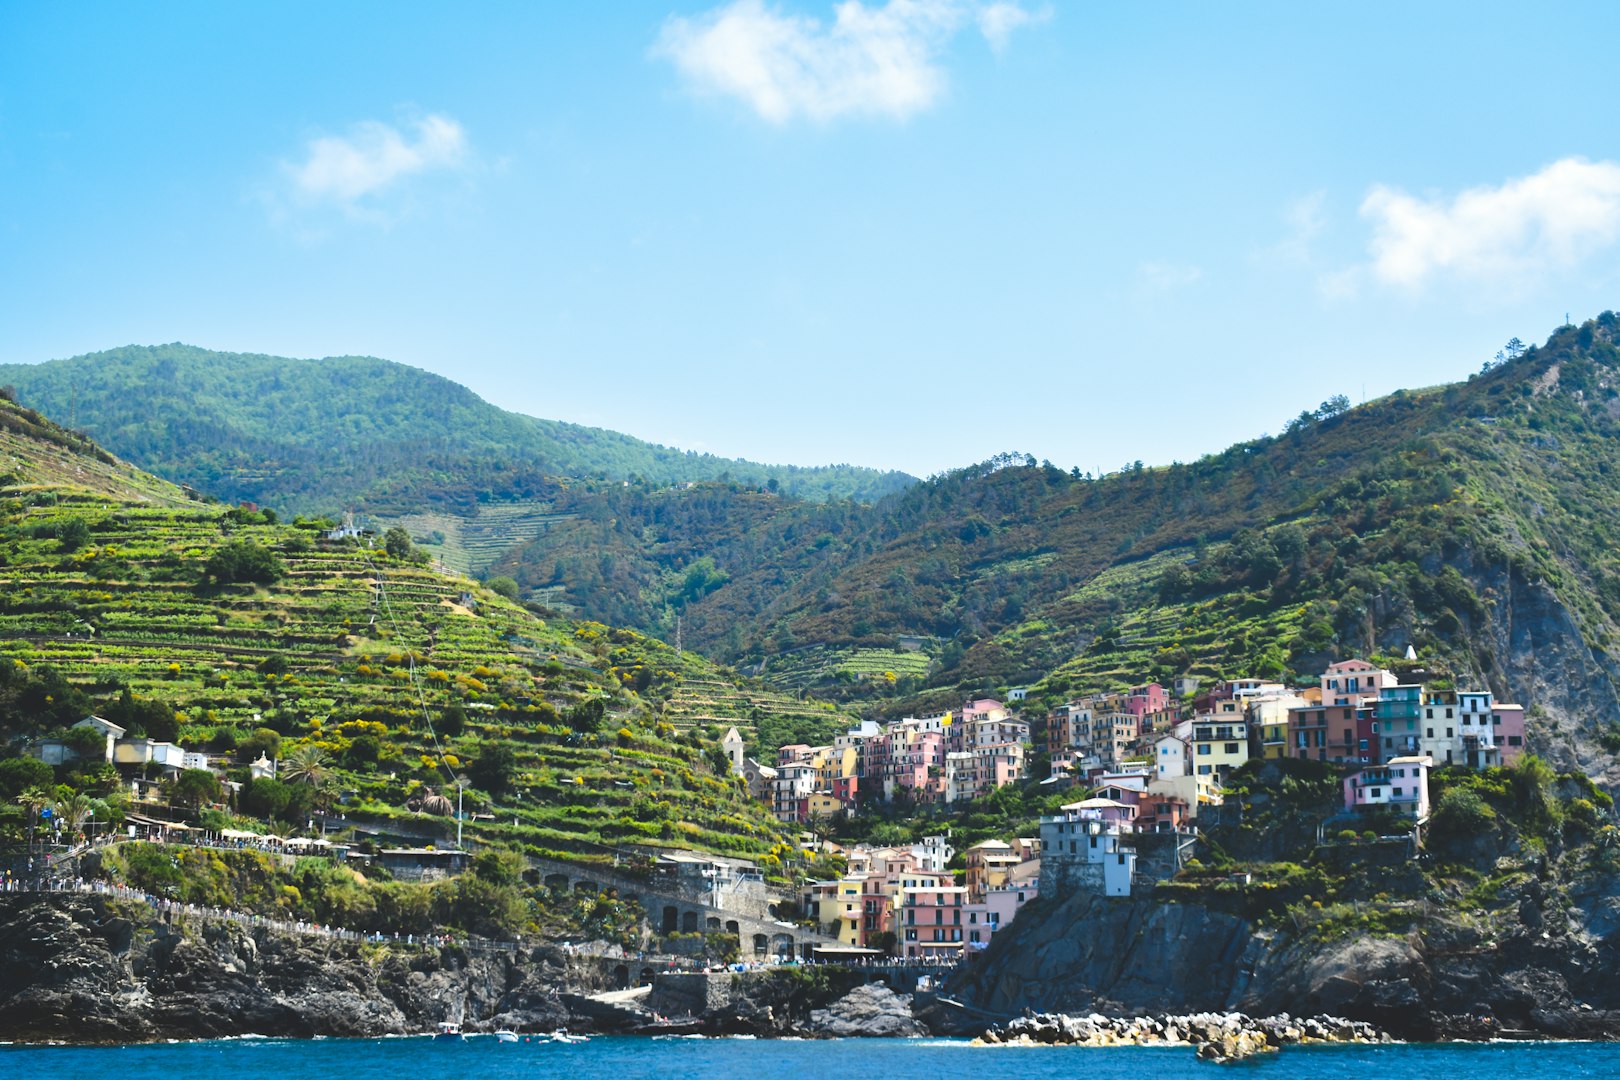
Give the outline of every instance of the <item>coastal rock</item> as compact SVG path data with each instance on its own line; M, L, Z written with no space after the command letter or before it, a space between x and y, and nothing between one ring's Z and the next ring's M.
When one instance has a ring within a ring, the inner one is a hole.
M1128 1016L1155 1012L1277 1014L1292 1010L1327 1013L1373 1024L1405 1040L1539 1035L1566 1038L1613 1038L1620 1034L1620 985L1608 974L1620 969L1620 880L1594 877L1570 892L1577 905L1557 920L1546 916L1539 930L1520 917L1521 896L1502 897L1514 919L1493 930L1435 907L1420 930L1403 936L1348 935L1335 939L1286 934L1198 904L1077 895L1026 909L1008 930L997 935L983 957L951 978L945 992L979 1014L1004 1018L1035 1009L1083 1017L1093 1012ZM1050 1036L1032 1030L1032 1041Z
M807 1028L812 1033L829 1037L912 1037L927 1033L911 1012L911 996L898 994L880 983L857 987L826 1008L812 1011Z
M1201 1060L1220 1062L1236 1061L1261 1053L1273 1052L1288 1044L1317 1042L1368 1043L1388 1041L1388 1036L1367 1024L1328 1015L1297 1021L1286 1014L1257 1018L1241 1013L1227 1012L1155 1017L1110 1017L1094 1013L1084 1017L1035 1013L986 1030L979 1041L989 1044L1004 1043L1098 1047L1126 1045L1144 1046L1191 1045Z
M403 949L203 919L160 920L146 905L96 896L0 894L0 1039L31 1041L122 1042L169 1038L203 1038L258 1034L270 1036L371 1036L429 1031L441 1020L459 1019L470 1029L545 1031L581 1024L563 1005L559 992L604 990L604 973L547 946L529 950Z

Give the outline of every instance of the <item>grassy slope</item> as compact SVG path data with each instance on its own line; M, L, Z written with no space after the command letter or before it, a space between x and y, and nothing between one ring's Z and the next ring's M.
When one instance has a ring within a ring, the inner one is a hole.
M541 850L593 851L596 844L692 845L752 855L767 854L781 839L775 822L707 763L709 723L736 719L746 732L759 724L775 736L843 721L829 710L746 687L689 652L680 657L658 641L598 624L542 620L469 582L349 546L314 542L307 530L278 525L234 524L221 508L188 501L176 488L73 444L72 437L0 401L0 477L0 662L31 673L54 667L104 701L121 687L173 704L182 713L181 742L201 746L225 728L244 736L261 723L283 730L283 756L301 743L315 743L340 762L360 734L381 736L382 762L336 773L337 787L352 792L351 812L397 818L407 797L422 785L446 785L441 750L463 764L504 743L518 758L512 793L493 798L474 791L474 803L501 823L476 825ZM200 584L202 565L222 543L244 538L281 552L289 574L274 586ZM464 733L436 746L418 708L407 671L406 654L416 656L431 717L454 701L473 707ZM90 542L70 553L45 534L70 519L89 524ZM570 725L570 710L593 698L605 700L607 715L598 733ZM455 603L464 589L478 595L475 612Z
M775 478L787 494L809 498L874 498L910 483L905 475L847 466L804 468L765 465L655 446L615 432L519 415L493 407L460 385L418 369L373 358L347 357L307 360L217 352L178 345L131 347L37 365L0 365L0 385L13 385L21 401L78 425L110 449L163 476L231 500L251 500L291 512L367 509L386 514L448 511L465 515L488 503L523 502L540 513L559 490L555 477L645 478L656 485L727 477L758 485Z

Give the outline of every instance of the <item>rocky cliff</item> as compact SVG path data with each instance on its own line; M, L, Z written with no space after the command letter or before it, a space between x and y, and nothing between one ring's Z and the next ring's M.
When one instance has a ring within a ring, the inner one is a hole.
M443 1019L461 1019L471 1029L552 1030L573 1021L559 996L563 992L600 989L600 973L578 959L548 947L513 953L455 948L408 950L256 929L229 922L193 921L170 925L159 920L148 906L95 896L0 894L0 1039L114 1042L259 1034L270 1036L369 1036L427 1031Z
M1568 907L1532 879L1502 898L1513 922L1432 913L1402 936L1267 928L1198 904L1080 895L1025 911L1008 931L997 935L983 959L958 974L947 989L970 1006L1008 1016L1028 1010L1138 1015L1168 1012L1240 1010L1252 1015L1328 1012L1362 1020L1407 1039L1487 1037L1520 1032L1565 1037L1620 1037L1620 985L1612 978L1620 961L1620 900L1612 877L1572 891Z

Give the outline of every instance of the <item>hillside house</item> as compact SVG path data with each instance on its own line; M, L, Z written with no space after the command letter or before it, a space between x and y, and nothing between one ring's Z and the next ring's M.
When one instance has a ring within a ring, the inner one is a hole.
M1425 820L1429 815L1428 774L1433 765L1432 759L1426 756L1395 757L1385 764L1364 768L1345 777L1343 782L1344 804L1347 810L1357 811L1386 806L1412 815L1420 821Z
M92 715L72 725L73 730L94 731L104 736L105 747L103 761L112 763L115 756L115 747L118 740L124 737L126 729L103 718ZM80 753L66 742L58 739L45 739L32 744L28 752L46 764L55 766L79 759Z

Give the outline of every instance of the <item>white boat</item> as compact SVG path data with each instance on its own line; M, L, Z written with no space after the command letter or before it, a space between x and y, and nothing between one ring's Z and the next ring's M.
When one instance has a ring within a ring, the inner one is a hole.
M519 1041L519 1036L515 1032L508 1030L497 1030L494 1034L498 1043L515 1043Z
M433 1036L434 1041L457 1042L462 1041L463 1037L460 1024L453 1021L444 1021L439 1024L437 1033Z
M553 1042L567 1044L580 1044L589 1042L589 1036L577 1034L572 1034L564 1030L559 1030L551 1033L550 1040Z

